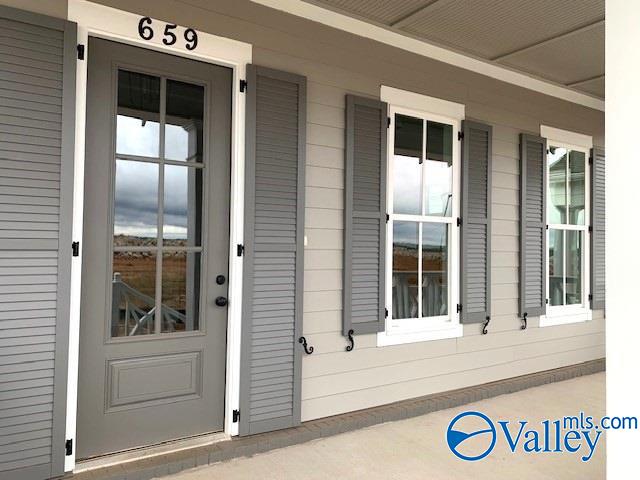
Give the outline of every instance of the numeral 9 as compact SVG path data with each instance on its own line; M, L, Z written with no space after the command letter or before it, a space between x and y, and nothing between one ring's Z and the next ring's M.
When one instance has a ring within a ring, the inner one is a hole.
M197 46L198 42L198 38L197 34L195 30L191 28L187 28L184 33L184 37L187 42L186 47L189 50L194 50Z

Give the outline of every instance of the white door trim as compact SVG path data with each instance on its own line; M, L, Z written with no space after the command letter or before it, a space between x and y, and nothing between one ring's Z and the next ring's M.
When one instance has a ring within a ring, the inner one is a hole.
M82 246L87 78L88 38L93 36L229 67L233 69L233 90L231 175L229 273L229 302L228 313L224 432L229 435L238 435L238 424L232 421L232 411L239 408L240 351L243 258L236 255L236 244L243 244L244 206L245 95L239 92L239 80L245 78L246 66L252 62L252 45L199 31L197 49L188 50L181 38L186 26L178 26L175 31L179 39L172 47L162 44L163 31L167 21L152 19L155 34L149 42L138 35L138 23L143 16L82 0L68 0L68 20L78 23L78 44L84 45L85 51L84 61L77 61L76 112L76 130L72 237ZM72 259L70 299L70 323L68 388L67 397L66 438L75 440L76 434L81 283L82 255ZM65 458L65 471L72 471L75 467L75 447L72 455Z

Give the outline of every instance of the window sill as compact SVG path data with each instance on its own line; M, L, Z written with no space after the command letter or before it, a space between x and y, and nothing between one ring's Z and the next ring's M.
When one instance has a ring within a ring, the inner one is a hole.
M412 332L379 332L377 335L377 347L414 343L445 339L463 337L463 326L460 324L455 324L432 329Z
M579 312L566 313L560 312L540 316L540 321L539 326L542 327L553 326L584 322L592 320L592 310L583 310Z

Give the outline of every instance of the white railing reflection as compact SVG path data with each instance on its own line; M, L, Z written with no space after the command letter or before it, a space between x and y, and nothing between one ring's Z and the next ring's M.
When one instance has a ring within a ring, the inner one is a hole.
M392 318L418 318L418 271L401 271L393 270L392 275ZM422 317L430 317L446 315L448 302L447 281L447 270L422 271Z
M155 299L139 291L122 281L121 273L115 272L113 276L112 287L112 328L117 329L111 333L115 336L134 336L154 333L154 322L156 314ZM163 304L161 304L161 311L163 331L177 331L176 324L186 324L186 315Z

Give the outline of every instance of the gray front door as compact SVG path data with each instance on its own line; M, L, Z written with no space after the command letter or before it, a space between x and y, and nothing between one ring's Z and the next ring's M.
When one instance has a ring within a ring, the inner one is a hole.
M230 69L93 38L89 42L84 220L77 439L77 457L85 458L223 429L224 410L228 273L231 106L232 73Z

